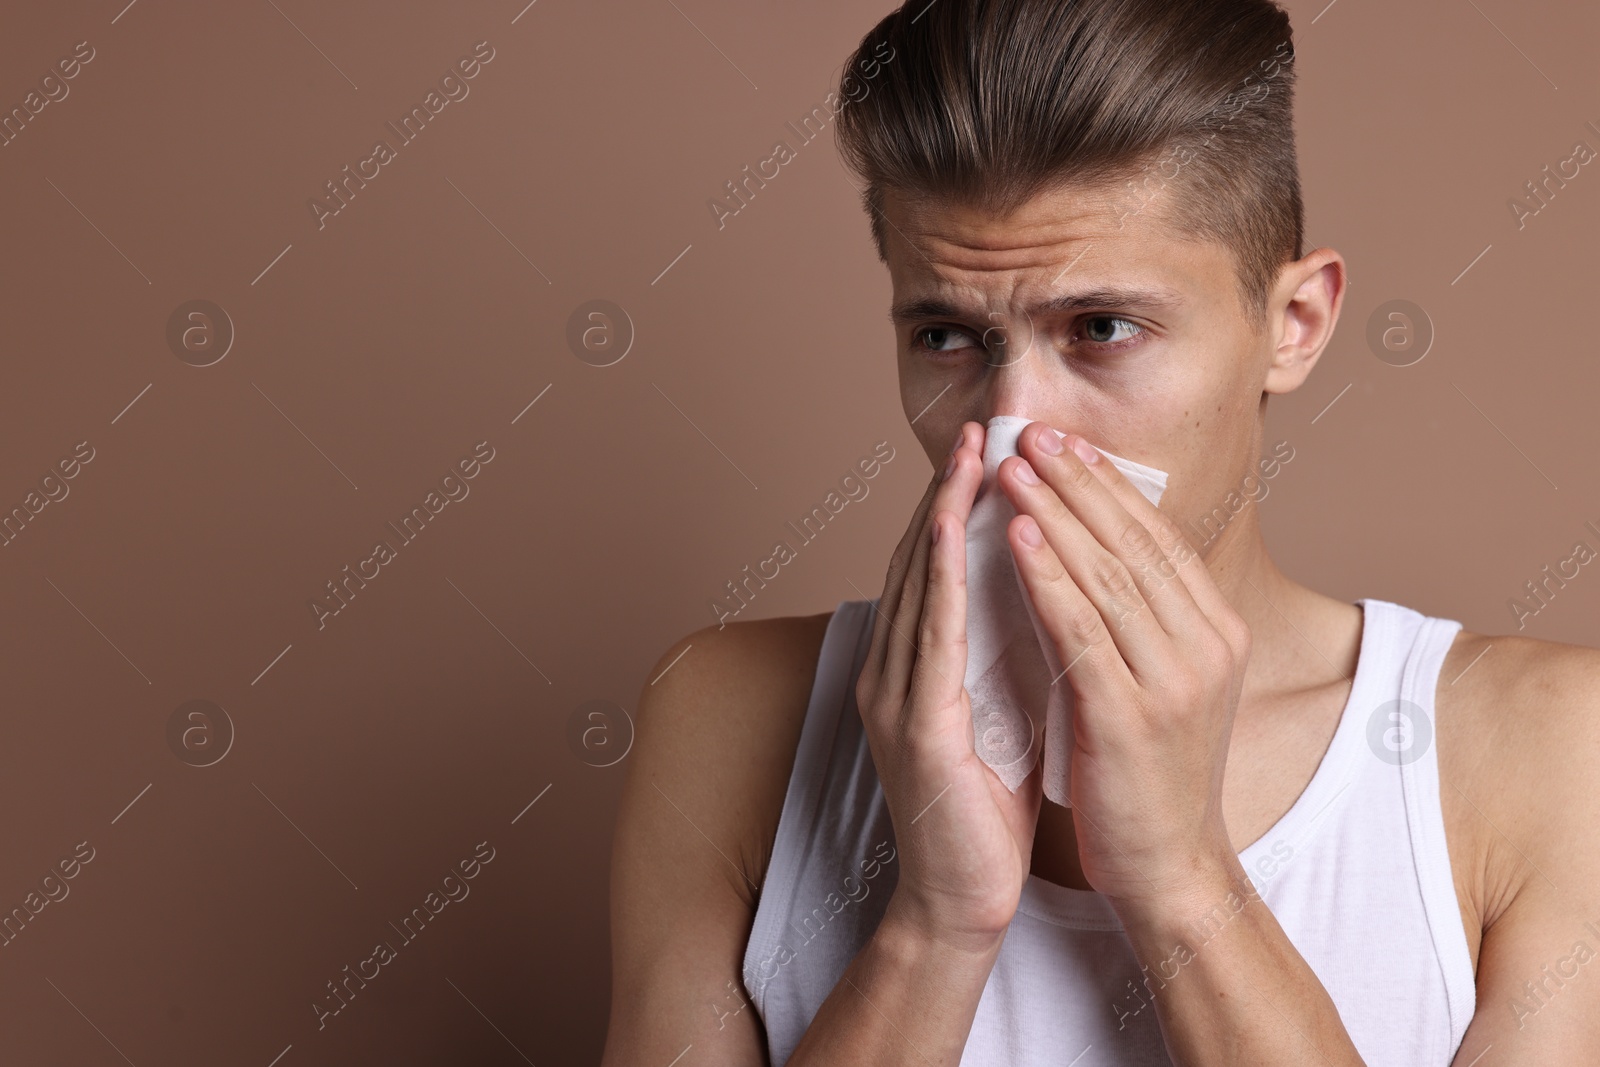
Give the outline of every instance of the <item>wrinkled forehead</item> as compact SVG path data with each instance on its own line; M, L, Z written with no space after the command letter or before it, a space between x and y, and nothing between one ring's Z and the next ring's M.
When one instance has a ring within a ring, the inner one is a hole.
M889 265L894 289L893 321L997 312L1044 314L1110 307L1164 316L1222 296L1233 281L1233 265L1227 249L1216 243L1183 236L1168 223L1165 188L1135 203L1119 198L1119 184L1089 187L1073 186L1042 193L1002 216L951 200L886 194L884 207Z

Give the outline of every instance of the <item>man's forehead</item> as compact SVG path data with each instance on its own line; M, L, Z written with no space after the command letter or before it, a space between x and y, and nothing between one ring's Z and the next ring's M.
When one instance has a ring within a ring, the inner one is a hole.
M891 235L890 266L896 297L890 316L896 320L981 314L999 300L1038 316L1109 306L1169 313L1190 303L1192 295L1207 290L1219 266L1228 275L1227 251L1173 234L1151 198L1139 211L1119 204L1111 187L1075 188L1043 193L1002 217L950 201L885 195L885 214L900 240Z

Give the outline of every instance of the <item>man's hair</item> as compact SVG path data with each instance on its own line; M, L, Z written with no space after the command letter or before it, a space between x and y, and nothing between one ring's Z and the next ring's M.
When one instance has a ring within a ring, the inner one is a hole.
M1159 188L1171 187L1162 220L1184 239L1214 239L1233 253L1241 305L1257 327L1264 326L1267 298L1283 263L1301 258L1304 220L1292 125L1293 46L1288 14L1270 0L910 0L871 29L843 69L835 140L845 163L868 183L863 196L879 258L886 262L884 191L916 201L948 200L1003 216L1037 194L1063 186L1126 182L1119 207L1123 218L1136 213ZM880 75L867 83L851 72L868 70Z

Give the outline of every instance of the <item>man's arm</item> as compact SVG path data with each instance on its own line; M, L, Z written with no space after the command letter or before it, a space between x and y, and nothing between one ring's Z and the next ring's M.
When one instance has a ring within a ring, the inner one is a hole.
M856 955L818 1011L788 1063L788 1067L954 1067L962 1057L976 1009L1001 946L1002 937L982 945L950 945L930 936L924 925L898 913L891 898L890 907L871 938Z
M1152 998L1173 1063L1186 1067L1243 1063L1351 1067L1363 1064L1327 991L1260 898L1236 856L1221 859L1216 875L1196 878L1185 896L1117 910L1139 961L1159 985ZM1194 929L1212 931L1202 945L1194 945ZM1395 1026L1409 1025L1405 1019L1396 1015Z
M1496 637L1493 656L1500 658L1483 681L1491 683L1479 729L1486 735L1480 759L1444 790L1459 789L1488 827L1490 884L1478 967L1476 1011L1454 1062L1457 1067L1587 1067L1600 1062L1600 794L1595 785L1600 763L1600 650L1515 637Z
M603 1067L671 1063L692 1046L687 1062L708 1067L766 1064L764 1034L743 987L742 959L806 704L820 646L822 617L728 624L699 630L670 647L652 668L638 704L634 739L616 825L611 874L612 1002Z

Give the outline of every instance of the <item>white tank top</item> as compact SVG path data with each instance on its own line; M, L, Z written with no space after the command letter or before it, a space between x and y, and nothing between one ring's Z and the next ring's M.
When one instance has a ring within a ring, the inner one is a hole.
M1448 1067L1475 1010L1475 980L1446 850L1433 732L1435 688L1443 658L1461 624L1368 597L1353 685L1334 736L1307 787L1278 823L1240 853L1240 861L1289 938L1331 995L1354 1045L1369 1067ZM784 1067L820 1006L882 917L898 875L893 830L855 702L855 683L870 643L876 600L841 602L828 626L766 877L743 960L743 982L764 1025L772 1067ZM1169 1065L1151 992L1160 993L1162 967L1143 972L1113 909L1102 894L1059 886L1030 874L977 1008L960 1067ZM1191 951L1206 938L1197 930Z

